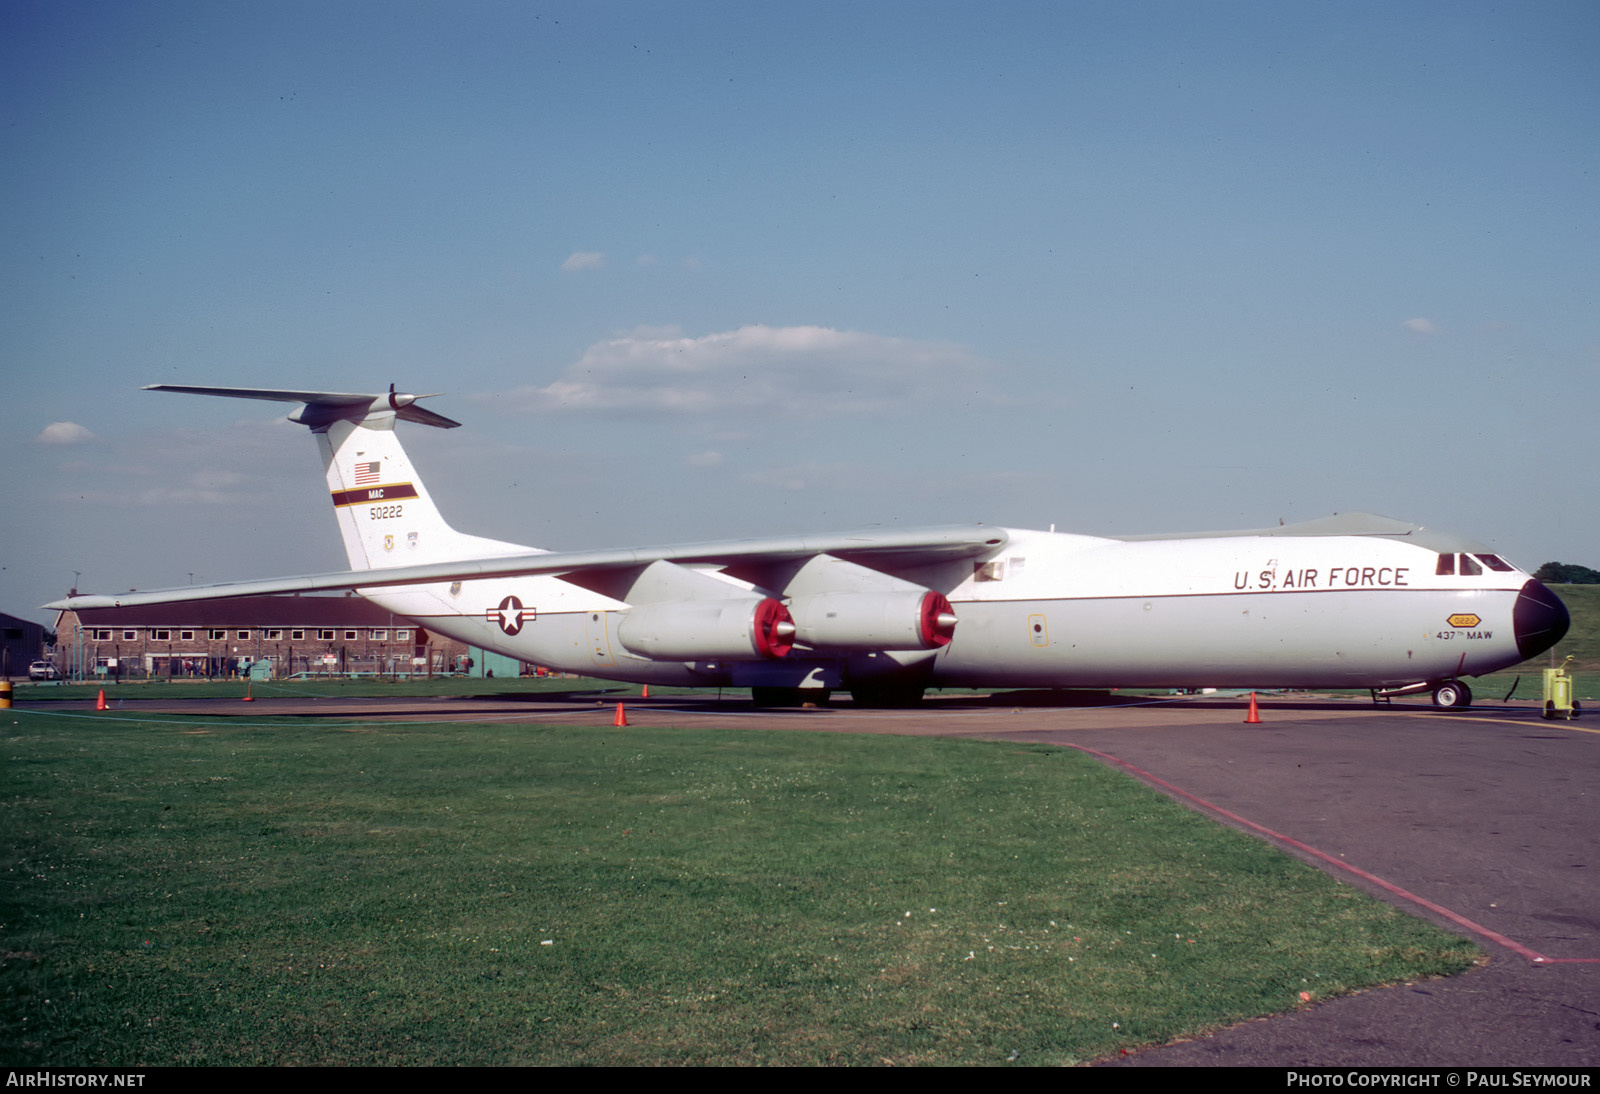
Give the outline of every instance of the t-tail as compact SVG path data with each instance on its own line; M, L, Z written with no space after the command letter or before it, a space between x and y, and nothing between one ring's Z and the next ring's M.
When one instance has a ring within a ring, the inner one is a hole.
M394 432L397 419L447 429L461 424L416 404L423 396L391 392L384 394L335 393L251 388L149 385L150 390L299 403L288 419L309 427L318 441L331 498L351 570L365 570L529 553L533 548L458 532L444 520Z

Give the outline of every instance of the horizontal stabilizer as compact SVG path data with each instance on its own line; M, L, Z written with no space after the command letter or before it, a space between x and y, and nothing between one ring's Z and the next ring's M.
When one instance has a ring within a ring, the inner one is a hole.
M442 428L454 428L462 424L416 405L417 400L434 395L397 394L392 387L389 393L347 393L228 387L156 384L144 386L143 390L196 394L245 399L286 402L333 409L381 408L387 406L402 420Z

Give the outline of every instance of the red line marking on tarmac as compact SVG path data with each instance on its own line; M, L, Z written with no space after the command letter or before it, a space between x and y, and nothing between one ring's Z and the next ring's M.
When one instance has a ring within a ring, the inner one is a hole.
M1363 879L1409 902L1432 911L1478 936L1490 940L1538 965L1573 963L1600 964L1600 958L1557 958L1549 957L1444 907L1408 891L1388 881L1288 836L1220 807L1115 756L1089 747L1068 744L1064 746L1089 754L1127 770L1171 793L1273 840L1293 847L1331 865Z

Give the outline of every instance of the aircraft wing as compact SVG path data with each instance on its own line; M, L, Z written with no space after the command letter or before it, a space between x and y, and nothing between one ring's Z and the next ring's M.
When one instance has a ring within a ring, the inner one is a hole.
M564 575L641 568L657 561L718 566L777 564L827 554L877 569L946 562L988 554L1003 546L1008 538L1004 530L980 525L890 532L873 530L827 535L764 538L669 546L566 552L540 552L371 570L348 571L115 594L77 594L42 606L49 610L78 610L321 591L340 591L453 581L537 575Z

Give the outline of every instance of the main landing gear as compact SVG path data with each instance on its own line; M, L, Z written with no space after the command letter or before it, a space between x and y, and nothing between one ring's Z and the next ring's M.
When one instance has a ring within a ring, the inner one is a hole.
M750 688L753 706L765 708L808 707L823 707L827 705L832 691L826 688L800 687L783 687L764 686Z
M857 707L880 709L897 709L912 708L920 705L924 696L924 687L919 685L881 685L856 686L851 688L851 696Z

